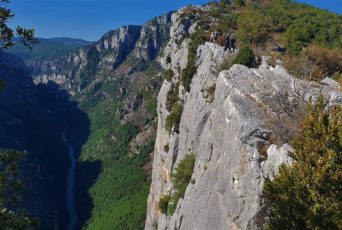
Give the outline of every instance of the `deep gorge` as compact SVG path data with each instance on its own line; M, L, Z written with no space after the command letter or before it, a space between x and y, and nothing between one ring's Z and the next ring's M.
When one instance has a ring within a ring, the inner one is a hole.
M28 60L24 63L20 58L0 52L0 75L6 82L6 88L0 92L0 146L28 151L27 159L23 162L22 177L24 185L24 201L21 205L40 220L41 229L81 229L90 230L135 229L261 229L266 220L262 195L265 178L275 176L281 163L291 164L293 149L281 135L288 132L295 132L300 118L296 111L311 98L316 99L321 93L329 106L342 104L340 84L329 77L314 81L304 80L287 71L280 60L272 60L273 50L259 57L253 53L258 47L251 48L253 66L249 66L234 62L239 51L231 52L225 51L220 41L208 43L211 27L227 32L238 24L237 17L238 7L213 3L202 6L189 6L153 19L140 26L128 25L106 33L96 42L87 44L61 56L45 59ZM182 193L177 194L174 176L181 161L192 155L191 171L187 168L187 177ZM276 13L287 1L267 2ZM277 39L284 32L276 29L269 35ZM295 63L296 57L277 53L277 57L288 58ZM312 13L313 9L298 5L298 9ZM252 12L264 9L252 8Z

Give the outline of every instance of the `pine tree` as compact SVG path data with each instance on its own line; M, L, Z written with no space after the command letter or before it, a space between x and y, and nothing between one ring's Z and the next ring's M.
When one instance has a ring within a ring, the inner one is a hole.
M293 142L295 163L291 166L282 165L278 174L273 181L267 180L265 181L263 194L266 205L269 209L269 214L268 229L328 229L342 229L342 106L327 109L322 97L320 97L316 106L309 104L309 113L305 120L301 131Z
M9 149L0 149L0 229L9 230L18 230L35 229L38 223L33 219L29 218L25 210L16 208L15 205L17 202L21 200L20 191L22 184L18 177L19 177L19 162L24 158L24 153L17 151Z
M19 43L20 43L27 47L31 49L33 45L37 43L38 41L34 37L34 30L32 29L26 29L20 26L16 27L15 31L11 28L8 25L8 21L14 17L14 15L10 9L6 8L6 4L10 2L10 0L0 0L0 43L1 43L0 47L3 48L7 48L16 44L13 40L13 36L18 36L20 39Z

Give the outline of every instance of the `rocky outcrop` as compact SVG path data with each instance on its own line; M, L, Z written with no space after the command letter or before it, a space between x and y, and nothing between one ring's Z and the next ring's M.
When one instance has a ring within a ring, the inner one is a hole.
M171 39L164 52L165 56L161 61L165 69L171 68L175 74L171 81L164 81L158 97L158 127L154 155L152 178L152 183L148 200L147 216L145 229L197 229L201 230L214 229L260 229L263 223L262 212L263 204L261 196L265 177L271 177L278 172L278 167L283 163L290 164L293 159L289 156L293 150L282 137L277 126L280 122L290 132L293 127L280 119L285 116L279 115L288 113L292 106L300 106L310 98L314 100L322 93L331 104L341 103L342 94L336 91L336 85L330 82L317 83L302 81L293 77L281 66L272 67L267 65L266 59L259 69L253 69L240 65L235 65L228 70L220 71L221 63L230 56L223 51L223 47L210 43L199 46L197 53L197 71L192 80L190 93L185 92L181 84L179 88L179 96L184 108L179 127L179 132L168 132L165 128L165 122L169 112L166 108L167 96L172 84L178 83L180 72L187 64L188 43L187 38L176 44L176 38L182 36L185 28L176 24L178 12L172 16ZM166 215L160 212L158 205L161 196L173 194L171 176L173 171L178 162L191 152L197 156L191 183L187 187L184 198L180 200L173 215ZM214 93L210 96L209 88L215 89Z

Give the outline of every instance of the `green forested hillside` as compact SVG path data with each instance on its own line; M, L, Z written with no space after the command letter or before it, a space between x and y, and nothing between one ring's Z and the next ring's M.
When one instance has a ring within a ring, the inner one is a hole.
M137 134L154 125L155 115L154 110L145 112L146 117L139 116L136 120L131 123L123 120L118 116L117 111L123 109L125 105L124 101L126 96L120 94L119 87L128 84L124 78L116 76L114 81L103 84L94 91L89 92L82 100L80 107L89 114L90 122L90 135L87 142L82 148L82 152L80 158L81 165L86 163L91 164L90 162L101 162L100 171L94 183L88 191L92 201L91 217L86 222L84 229L141 229L144 227L147 205L146 201L149 190L150 182L150 177L148 169L146 168L151 159L151 154L154 148L154 140L155 136L150 137L145 144L138 148L138 153L134 153L130 151L130 142ZM136 86L130 89L135 93L144 95L143 108L148 109L151 103L154 107L157 90L147 91L140 86ZM156 64L149 64L141 77L145 78L144 81L151 82L152 78L158 69L154 65ZM86 179L87 169L83 169L86 171L80 171L80 179L79 183L84 183L82 178ZM84 204L79 200L79 209L82 214L82 207ZM86 221L86 216L81 216L82 221ZM140 119L145 119L139 127ZM83 185L75 186L81 188ZM106 98L102 97L106 93Z

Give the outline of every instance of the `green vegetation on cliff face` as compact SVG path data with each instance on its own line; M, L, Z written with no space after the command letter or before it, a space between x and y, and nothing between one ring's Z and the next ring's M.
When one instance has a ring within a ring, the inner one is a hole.
M193 172L196 160L196 158L195 154L191 153L185 156L177 165L175 169L175 171L172 175L172 181L174 188L175 192L171 195L165 195L160 198L159 204L159 208L161 212L167 215L172 215L175 211L178 203L181 198L183 198L187 187L189 185Z
M99 103L89 111L91 126L91 134L85 146L84 144L80 162L95 161L101 161L101 172L98 176L96 182L89 191L94 207L92 211L92 216L87 223L85 229L130 229L143 227L146 209L146 198L148 193L150 182L147 172L142 168L147 164L150 159L150 154L153 150L154 144L153 139L139 149L139 153L131 156L128 155L130 142L137 133L139 128L133 125L127 124L122 124L115 116L117 106L115 101Z
M290 166L281 165L280 172L272 181L266 180L264 187L264 196L269 209L269 229L326 229L328 226L332 229L341 229L342 225L342 200L341 202L342 192L341 188L342 180L342 110L341 106L325 111L325 105L322 98L320 98L318 104L309 106L309 113L307 117L304 121L303 128L294 141L293 146L295 150L294 154L295 162Z

